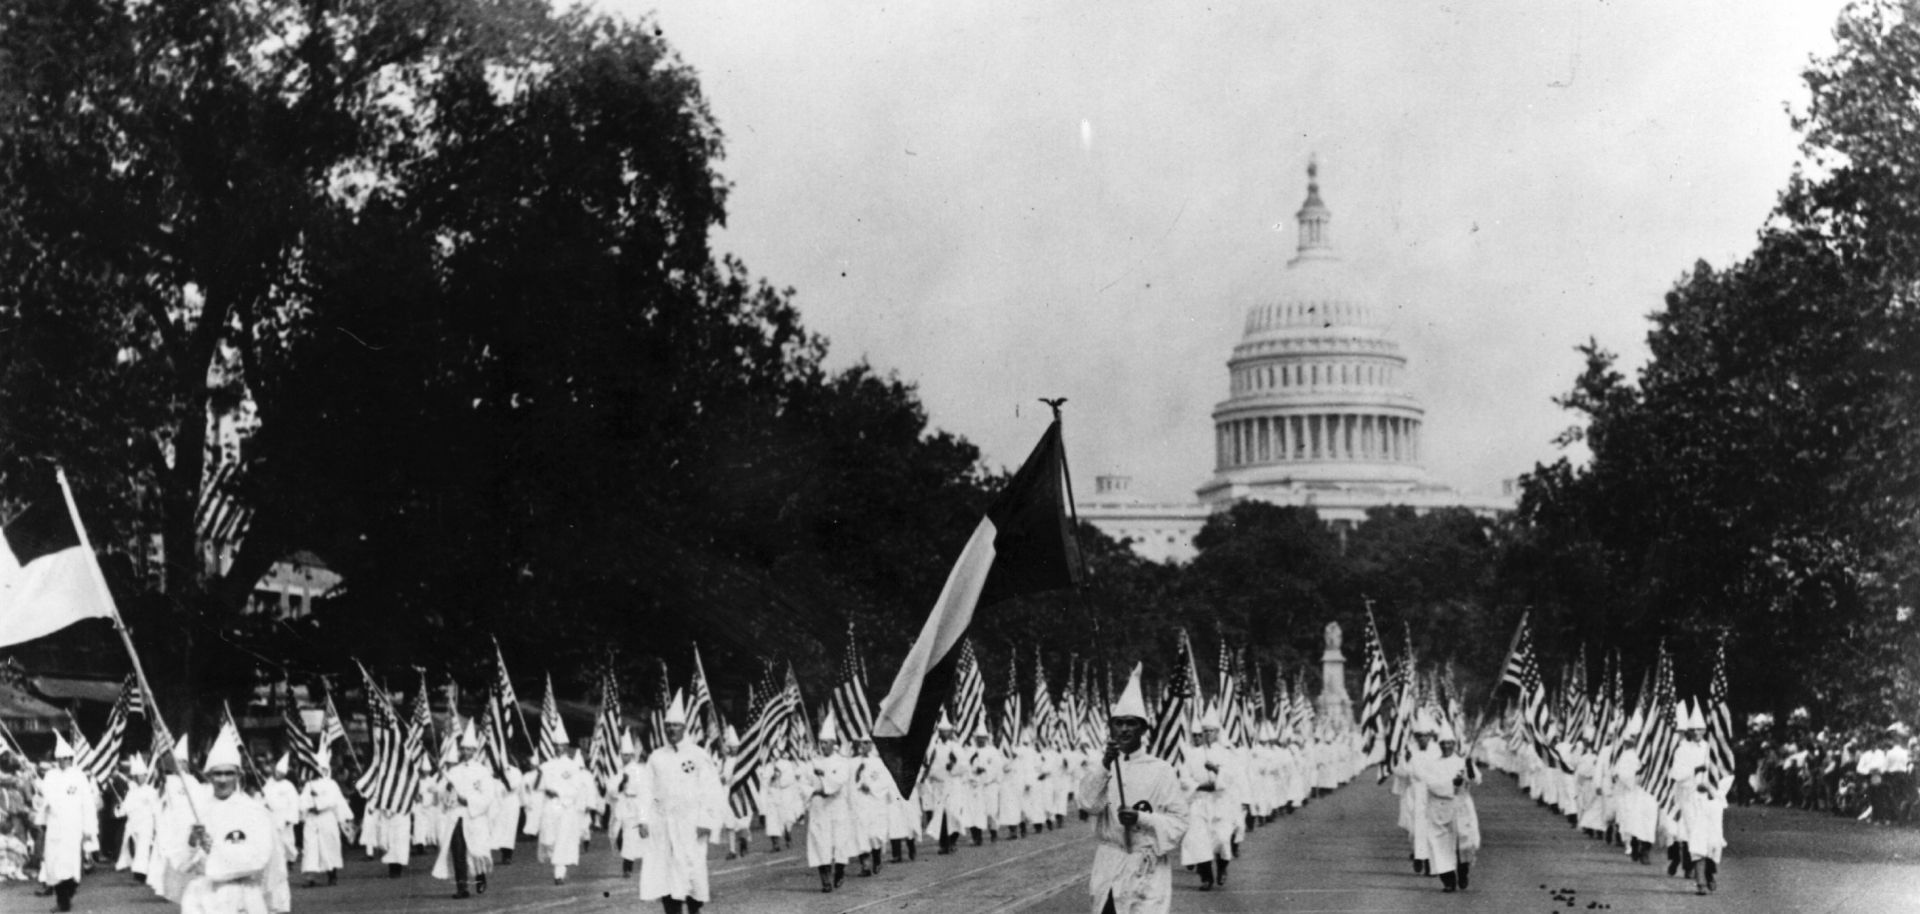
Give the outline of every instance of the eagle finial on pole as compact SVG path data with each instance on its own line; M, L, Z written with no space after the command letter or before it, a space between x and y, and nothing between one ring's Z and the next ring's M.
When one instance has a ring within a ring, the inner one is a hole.
M1061 406L1069 401L1066 397L1054 398L1043 398L1039 398L1039 401L1050 407L1055 421L1059 421L1060 417Z

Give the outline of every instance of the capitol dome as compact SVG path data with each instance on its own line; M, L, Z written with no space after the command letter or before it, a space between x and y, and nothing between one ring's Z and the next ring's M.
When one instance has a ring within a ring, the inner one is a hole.
M1218 503L1268 495L1289 503L1314 490L1395 492L1430 487L1420 453L1424 409L1407 383L1405 354L1389 333L1365 278L1354 274L1336 250L1331 236L1331 212L1320 197L1316 165L1309 163L1307 197L1297 213L1297 248L1284 271L1250 293L1242 338L1229 357L1229 397L1215 406L1216 463L1213 477L1197 491L1203 502Z

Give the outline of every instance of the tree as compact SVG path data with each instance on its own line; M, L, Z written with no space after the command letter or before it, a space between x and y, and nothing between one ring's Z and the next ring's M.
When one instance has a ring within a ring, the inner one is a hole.
M651 500L641 481L693 488L713 458L701 417L751 402L765 413L775 390L807 372L821 346L801 330L788 300L707 251L707 232L723 218L724 184L711 169L721 142L692 76L649 27L533 2L122 2L10 4L0 31L0 188L8 213L0 227L0 380L10 392L0 419L0 485L19 493L57 461L75 477L102 543L162 542L156 625L181 634L148 650L176 649L162 676L169 698L192 694L196 674L221 666L195 650L229 632L262 570L297 545L318 547L371 595L361 613L407 635L406 619L503 621L501 586L539 582L531 611L604 594L605 576L567 574L602 566L633 525L663 528L701 508L697 499ZM210 493L211 429L238 402L256 406L260 425L239 456L254 523L238 549L222 556L195 526L195 511ZM568 524L591 528L593 537L553 535ZM619 510L654 500L654 511L636 516Z
M1587 468L1543 467L1527 478L1522 513L1544 543L1595 543L1644 640L1665 634L1682 656L1706 657L1721 631L1730 631L1736 701L1770 704L1779 713L1803 701L1848 718L1920 711L1915 662L1920 636L1909 610L1920 593L1919 530L1920 394L1920 320L1914 307L1920 248L1920 107L1920 33L1907 6L1871 3L1849 8L1836 26L1837 51L1804 74L1813 102L1797 121L1809 167L1795 173L1751 255L1724 270L1697 263L1651 317L1650 360L1631 385L1596 346L1584 348L1588 367L1561 404L1581 414L1593 458Z

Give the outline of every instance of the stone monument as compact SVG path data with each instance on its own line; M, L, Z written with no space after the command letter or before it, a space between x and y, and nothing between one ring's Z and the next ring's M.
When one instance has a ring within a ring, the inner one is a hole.
M1354 718L1350 699L1345 684L1345 660L1342 648L1342 630L1336 621L1328 623L1324 630L1325 648L1322 658L1322 688L1315 702L1320 721L1329 722L1337 731L1343 732L1352 729Z

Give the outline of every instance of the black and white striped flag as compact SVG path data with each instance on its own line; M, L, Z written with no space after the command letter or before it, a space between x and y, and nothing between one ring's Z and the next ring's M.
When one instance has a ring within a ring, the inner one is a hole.
M952 693L962 648L976 610L1020 595L1072 587L1084 576L1068 515L1070 496L1060 421L1055 419L1006 487L987 510L951 570L939 598L895 678L873 721L874 743L903 797L913 792L942 707Z

